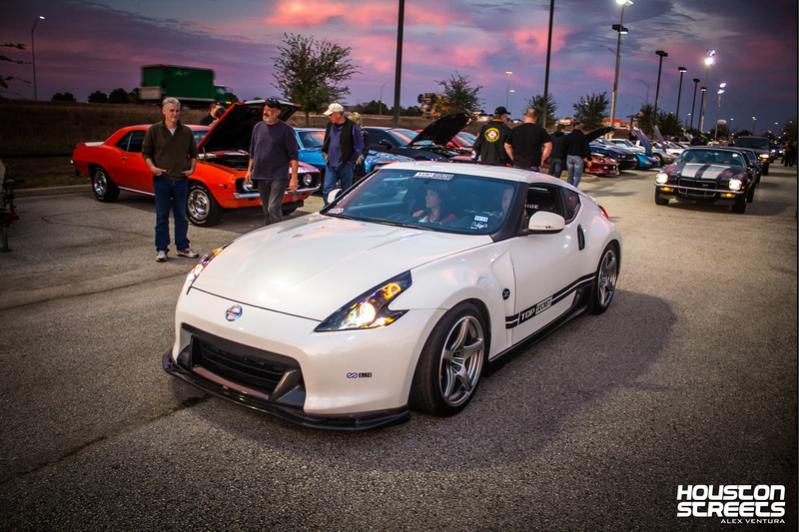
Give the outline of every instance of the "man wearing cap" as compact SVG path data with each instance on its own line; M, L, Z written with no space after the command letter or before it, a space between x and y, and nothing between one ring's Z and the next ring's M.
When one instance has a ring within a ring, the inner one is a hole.
M326 128L322 149L327 163L325 171L323 189L323 198L326 205L328 193L335 188L336 182L340 180L342 189L348 189L352 184L355 164L362 159L364 150L362 133L359 126L344 116L344 107L337 103L331 103L324 114L330 118Z
M508 120L508 110L503 106L498 106L495 111L493 119L484 125L481 129L473 146L474 153L482 164L501 166L506 166L511 163L511 158L505 147L509 140L511 130L507 124Z
M250 185L255 181L260 195L266 225L281 221L283 197L287 187L292 191L296 191L298 180L298 146L293 128L279 119L282 109L279 101L274 98L266 99L263 111L263 120L253 127L249 152L250 156L248 169L245 179L245 184Z

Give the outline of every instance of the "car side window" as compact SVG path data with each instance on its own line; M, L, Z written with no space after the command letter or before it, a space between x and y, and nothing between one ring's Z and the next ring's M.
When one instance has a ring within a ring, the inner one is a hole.
M143 141L145 135L145 131L134 131L129 134L130 138L130 142L128 146L127 151L140 153L142 151Z
M525 228L529 222L530 217L538 211L544 211L558 214L566 218L562 208L558 192L555 188L550 186L537 184L531 184L528 188L525 204L525 215L523 221Z
M125 151L128 151L128 146L133 132L130 132L125 135L117 142L116 147L117 147Z
M393 144L389 138L389 136L385 131L381 130L373 129L369 130L370 146L378 146L381 141L386 141L393 145Z
M581 206L580 198L579 194L571 190L563 188L561 191L563 202L564 218L567 224L574 220Z

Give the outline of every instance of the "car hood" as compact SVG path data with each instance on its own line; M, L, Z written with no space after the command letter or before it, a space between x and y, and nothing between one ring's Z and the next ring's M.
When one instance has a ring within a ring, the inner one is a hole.
M218 121L214 123L211 129L203 138L198 145L198 149L208 151L239 150L249 151L253 126L262 120L262 113L264 105L264 100L254 100L245 102L239 102L231 106ZM295 113L299 106L286 101L280 101L282 110L279 120L286 121Z
M716 181L722 179L727 179L741 172L725 165L718 165L698 163L687 163L683 165L675 166L670 173L680 177L692 179L700 179Z
M413 146L423 141L430 141L438 145L443 146L452 140L453 137L467 126L470 120L470 116L466 113L456 113L444 116L432 122L419 133L407 146Z
M314 214L258 230L238 238L211 262L195 282L194 287L230 300L275 311L322 321L339 308L371 288L401 273L442 257L491 243L490 237L458 235L342 219Z

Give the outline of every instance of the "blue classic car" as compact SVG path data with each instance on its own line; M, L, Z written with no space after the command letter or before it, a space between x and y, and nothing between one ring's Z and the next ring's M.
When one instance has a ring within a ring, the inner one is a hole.
M326 165L321 148L323 143L325 130L320 128L295 128L295 133L299 147L299 157L300 161L311 165L317 168L324 175ZM407 162L413 160L407 157L395 154L370 150L365 160L365 171L367 174L383 165L394 162Z

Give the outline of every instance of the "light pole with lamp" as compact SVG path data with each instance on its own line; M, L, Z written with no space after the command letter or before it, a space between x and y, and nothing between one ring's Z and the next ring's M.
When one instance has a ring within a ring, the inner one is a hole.
M621 35L628 33L627 29L623 25L623 21L624 9L628 6L634 5L632 0L616 0L616 2L621 8L620 21L618 25L612 25L612 29L617 32L617 39L616 56L614 80L612 91L611 108L611 125L615 123L615 119L618 95L618 84L620 68L620 55Z
M383 90L385 86L388 83L383 83L380 87L379 106L378 116L382 116L383 96Z
M506 104L506 109L509 105L509 99L511 87L511 77L513 73L512 71L508 70L504 72L507 78Z
M676 111L675 115L677 118L679 123L682 124L682 122L679 117L680 117L679 112L680 108L681 94L681 90L683 78L684 73L688 70L685 67L681 66L677 68L680 74L678 89L678 95Z
M709 50L706 55L704 59L704 63L707 69L706 76L706 86L709 85L709 74L710 68L715 62L716 50ZM705 113L705 109L703 104L700 109L700 120L699 127L700 131L704 131ZM704 96L702 100L704 103Z
M510 114L512 113L512 105L509 103L508 103L507 107L509 115ZM509 89L509 96L511 96L515 95L516 92L515 89ZM514 101L510 98L509 97L509 102L511 101Z
M693 123L695 107L696 92L700 79L696 78L693 78L694 87L693 91L693 95L691 111L690 115L691 117L689 129L693 129Z
M35 65L35 48L34 33L40 19L41 20L45 20L45 16L38 16L35 20L31 32L31 43L32 59L33 81L34 101L38 100L37 93L36 66Z
M657 126L657 114L659 99L659 89L661 77L662 66L663 58L668 56L668 53L662 50L658 50L654 53L659 56L659 62L657 82L656 87L656 91L653 121L653 126Z
M700 89L701 94L700 113L700 122L699 129L700 135L703 131L704 115L705 93L707 92L707 88L703 85Z
M755 135L756 127L756 120L757 120L756 116L752 116L753 125L752 129L752 133L753 137Z
M718 100L717 105L716 126L715 129L714 140L718 140L718 132L720 116L720 109L721 95L724 94L727 83L723 82L719 84L719 88L717 91L717 96Z

